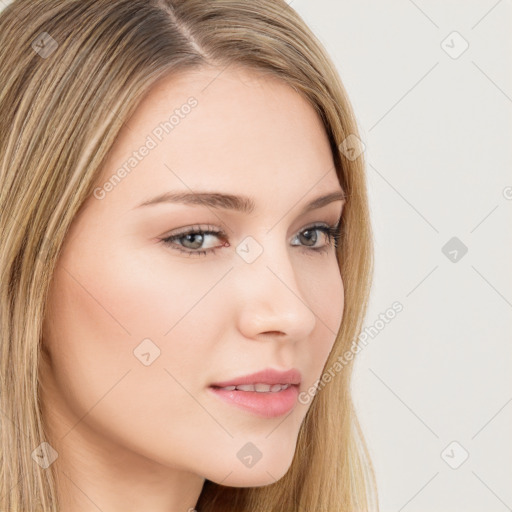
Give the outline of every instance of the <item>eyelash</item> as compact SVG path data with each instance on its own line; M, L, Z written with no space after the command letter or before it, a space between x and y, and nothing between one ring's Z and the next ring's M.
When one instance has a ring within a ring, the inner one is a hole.
M184 249L172 242L185 237L188 235L214 235L218 237L226 239L227 237L226 233L221 230L216 230L213 226L208 226L207 229L203 229L199 226L193 226L187 231L181 232L162 239L160 240L172 249L192 257L199 256L205 256L210 253L215 254L218 248L212 248L204 250L198 250ZM304 228L299 234L308 231L321 231L327 235L328 243L321 247L313 247L303 246L304 252L327 253L332 246L337 247L341 236L339 231L340 225L340 221L336 225L332 226L321 224L317 224Z

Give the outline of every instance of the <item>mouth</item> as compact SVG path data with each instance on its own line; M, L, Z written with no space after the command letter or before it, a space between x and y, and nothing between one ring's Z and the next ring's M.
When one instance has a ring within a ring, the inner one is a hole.
M221 390L230 391L235 391L233 390L248 392L269 393L276 393L288 389L292 384L273 384L273 385L262 383L258 383L256 384L249 384L233 385L222 387L217 386L213 385L212 388Z
M267 392L270 390L263 386L282 385L280 386L291 385L299 385L302 379L300 371L296 368L292 368L286 371L282 371L269 367L260 371L247 375L239 376L225 381L212 383L211 386L219 388L230 388L232 391L236 388L243 391L258 391ZM257 389L243 387L248 385L253 386Z
M216 397L226 404L232 405L244 411L263 418L273 418L282 416L293 410L298 400L299 389L299 385L295 384L274 384L272 385L260 383L262 384L251 384L233 385L222 387L213 385L208 387L209 391Z

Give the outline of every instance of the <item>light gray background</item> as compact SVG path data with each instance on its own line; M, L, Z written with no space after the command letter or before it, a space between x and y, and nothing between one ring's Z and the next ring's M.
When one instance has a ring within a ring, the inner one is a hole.
M376 271L370 308L365 325L370 326L397 300L405 308L378 333L358 355L353 390L377 474L382 512L512 511L512 270L512 170L512 70L511 1L443 1L293 0L289 4L299 12L332 55L353 105L364 144L376 247ZM454 236L468 247L468 252L454 263L440 250ZM458 32L470 45L457 59L447 55L463 48L453 32ZM466 452L468 459L456 469Z
M365 149L376 250L376 273L366 326L372 326L398 300L405 309L369 340L358 356L353 387L359 414L376 469L382 512L512 511L512 364L511 349L512 315L512 256L512 211L511 135L512 131L511 0L431 1L396 0L377 3L366 0L290 0L290 4L305 19L332 56L353 104ZM454 236L469 249L452 262L441 249ZM465 42L470 46L459 56ZM9 2L0 0L0 9Z

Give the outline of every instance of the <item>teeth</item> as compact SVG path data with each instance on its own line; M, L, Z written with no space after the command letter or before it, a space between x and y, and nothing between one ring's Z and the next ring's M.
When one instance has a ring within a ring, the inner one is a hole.
M286 389L291 385L287 384L285 385L277 384L273 385L258 383L253 385L251 384L247 384L235 386L229 386L221 388L220 389L231 391L236 389L240 391L245 391L268 392L278 392Z
M276 385L271 386L270 391L272 392L276 392L287 389L290 385L288 384L284 385L278 384L274 384Z
M247 384L245 385L240 385L236 386L237 391L238 390L245 391L256 391L255 386L256 385Z

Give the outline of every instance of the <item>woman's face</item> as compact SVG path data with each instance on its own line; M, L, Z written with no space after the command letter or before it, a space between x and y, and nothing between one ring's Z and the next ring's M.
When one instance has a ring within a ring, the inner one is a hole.
M292 462L299 430L309 406L294 399L290 409L283 408L283 391L258 396L253 409L246 403L256 391L225 391L223 400L209 386L269 368L281 371L299 369L302 379L292 397L309 389L321 375L342 319L344 291L333 242L321 228L338 224L343 204L340 198L309 210L306 206L319 197L341 191L327 137L317 113L300 95L283 83L242 69L203 69L163 79L142 102L117 139L95 190L78 214L65 241L50 293L43 343L51 361L44 374L44 407L63 454L83 453L82 466L109 467L113 471L134 473L142 467L197 475L227 486L262 486L282 478ZM158 196L169 194L215 193L210 203L162 201L144 205ZM243 395L244 408L236 405L229 397ZM193 227L210 233L185 236ZM162 239L181 234L166 243Z

